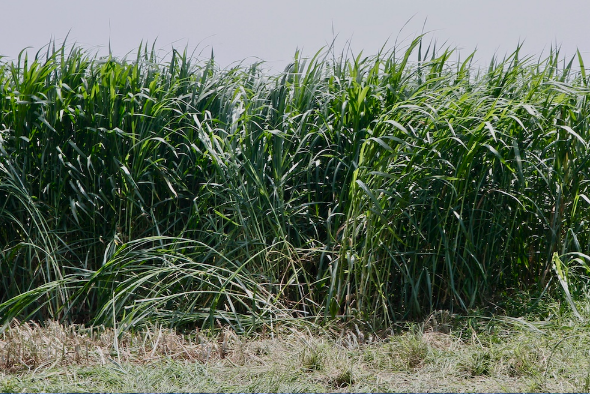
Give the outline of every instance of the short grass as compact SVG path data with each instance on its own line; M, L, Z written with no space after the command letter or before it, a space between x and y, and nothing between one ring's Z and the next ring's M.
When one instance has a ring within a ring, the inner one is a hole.
M521 318L487 318L472 316L457 316L439 310L423 322L400 326L379 334L364 332L353 325L349 328L333 325L322 328L284 326L255 336L237 335L228 329L215 332L194 331L180 335L170 330L154 327L133 334L128 332L117 337L112 329L88 330L78 326L64 326L54 323L44 325L14 325L3 333L0 343L0 391L5 392L347 392L425 392L429 391L464 392L587 392L590 388L590 331L585 323L562 316L540 321Z

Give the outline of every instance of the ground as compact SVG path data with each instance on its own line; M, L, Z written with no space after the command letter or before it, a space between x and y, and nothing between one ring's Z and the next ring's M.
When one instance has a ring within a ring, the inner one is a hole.
M0 335L0 391L5 392L264 392L529 392L587 392L590 388L590 331L585 323L572 320L532 322L517 318L453 319L444 311L421 323L406 324L377 334L364 332L353 325L345 326L312 327L288 325L270 332L239 336L229 329L213 332L195 330L181 335L163 328L151 327L135 333L122 333L117 338L113 329L87 329L77 326L64 326L54 322L41 326L35 324L15 325Z

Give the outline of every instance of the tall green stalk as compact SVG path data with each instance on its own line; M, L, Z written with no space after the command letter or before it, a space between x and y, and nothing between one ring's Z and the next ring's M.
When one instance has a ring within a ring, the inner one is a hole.
M0 310L5 322L12 317L107 323L115 318L131 327L152 319L178 325L229 323L242 330L276 318L358 316L382 327L398 319L423 315L440 308L467 310L518 290L562 292L567 282L568 301L582 290L590 253L588 173L588 83L581 55L564 65L557 50L539 61L521 57L521 47L501 61L494 58L487 69L472 68L473 53L463 62L453 62L453 51L425 45L420 36L406 46L372 56L340 57L322 50L307 60L297 53L292 64L276 75L268 75L261 64L220 69L213 58L201 62L175 50L167 63L143 45L134 60L96 57L76 48L59 47L31 60L24 52L16 62L0 64L0 263L2 271ZM582 71L572 69L576 58Z

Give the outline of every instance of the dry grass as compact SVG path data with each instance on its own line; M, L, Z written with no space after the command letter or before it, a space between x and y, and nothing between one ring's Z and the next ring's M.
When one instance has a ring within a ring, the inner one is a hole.
M172 330L156 327L137 333L126 332L117 334L114 329L101 327L97 328L87 328L76 325L65 326L52 320L42 326L34 322L20 323L16 321L0 335L0 368L5 371L14 372L26 370L37 371L51 367L63 367L73 365L104 365L112 362L144 364L160 361L164 359L205 362L223 357L228 342L223 340L224 333L219 335L220 341L201 335L197 330L193 336L178 335Z
M590 335L583 325L555 326L536 331L500 323L496 326L478 330L466 325L433 323L434 314L426 322L399 333L382 337L366 334L354 327L350 329L326 329L322 332L286 327L252 337L240 336L227 329L214 333L195 331L182 335L166 329L155 327L134 333L125 332L117 336L112 328L89 329L81 326L64 326L55 322L49 322L43 326L34 323L14 324L0 336L0 390L5 391L166 391L319 392L474 391L586 391L590 381L588 354L590 350Z

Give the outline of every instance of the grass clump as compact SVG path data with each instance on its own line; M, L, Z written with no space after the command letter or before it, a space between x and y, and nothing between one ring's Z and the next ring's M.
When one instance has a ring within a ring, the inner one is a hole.
M309 350L305 349L302 354L302 359L301 364L304 371L320 371L324 369L324 357L323 353L320 349L314 348Z
M423 341L421 337L411 336L401 341L402 345L398 356L405 365L410 369L418 368L424 365L426 361L429 354L429 346Z
M469 355L467 360L463 363L461 365L470 376L487 376L491 375L493 364L492 356L489 350L484 349L475 352Z

